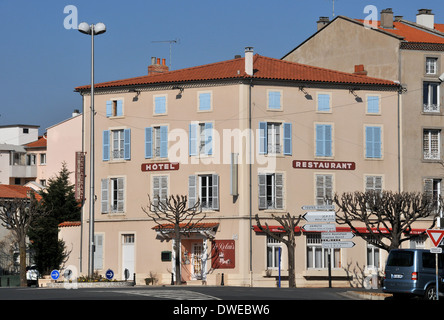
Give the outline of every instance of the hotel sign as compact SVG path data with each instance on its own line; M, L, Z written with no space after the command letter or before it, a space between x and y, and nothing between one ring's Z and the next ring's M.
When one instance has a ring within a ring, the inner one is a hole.
M161 163L150 163L142 164L141 167L141 171L145 172L150 171L164 171L179 170L179 163L163 162Z
M304 160L293 160L293 168L298 169L315 169L338 170L355 170L356 167L355 162L333 161L324 161Z

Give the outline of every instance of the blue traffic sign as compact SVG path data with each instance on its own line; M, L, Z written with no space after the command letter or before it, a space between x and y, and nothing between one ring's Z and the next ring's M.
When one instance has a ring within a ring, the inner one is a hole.
M51 277L53 280L57 280L59 278L60 274L61 273L57 270L53 270L51 273Z
M107 270L105 275L108 280L111 280L114 276L114 272L110 269Z

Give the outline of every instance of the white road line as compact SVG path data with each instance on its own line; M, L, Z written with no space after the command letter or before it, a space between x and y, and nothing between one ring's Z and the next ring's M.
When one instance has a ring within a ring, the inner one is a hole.
M126 294L141 295L143 296L159 298L175 300L220 300L219 298L192 291L184 290L160 290L152 289L150 290L113 290L113 292L117 292L121 294Z

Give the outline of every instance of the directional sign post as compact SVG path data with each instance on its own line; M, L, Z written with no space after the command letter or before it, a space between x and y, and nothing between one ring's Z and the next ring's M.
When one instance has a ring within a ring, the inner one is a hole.
M322 241L327 240L336 240L347 239L351 239L355 236L354 233L350 232L325 232L321 234L321 239Z
M61 273L57 270L53 270L51 273L51 277L53 280L57 280L59 278L60 274Z
M310 232L331 232L336 230L336 225L332 223L328 223L324 224L307 224L303 226L302 227L303 230Z
M347 248L351 248L355 246L355 243L351 241L322 241L322 248L327 249Z
M303 211L304 210L319 210L323 211L330 210L335 210L335 206L333 205L305 205L301 207Z
M436 247L438 247L444 237L444 230L438 229L427 229L426 231L431 240L435 246ZM436 272L436 287L434 288L439 288L439 277L438 262L439 248L433 248L435 249L434 250L430 252L435 252ZM436 299L439 300L439 293L438 295L439 290L437 289L435 290L436 294Z
M108 280L111 280L114 276L114 272L110 269L107 270L105 275Z
M335 222L335 212L333 211L314 211L310 212L307 212L302 216L306 221L311 222Z

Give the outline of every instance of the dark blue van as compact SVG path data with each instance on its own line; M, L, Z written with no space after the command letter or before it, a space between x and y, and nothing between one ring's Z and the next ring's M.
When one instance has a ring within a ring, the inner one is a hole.
M436 254L424 249L396 249L390 250L385 269L385 273L382 290L386 293L392 293L394 297L414 296L418 296L428 300L436 299ZM438 278L440 298L443 290L442 286L444 254L438 254Z

